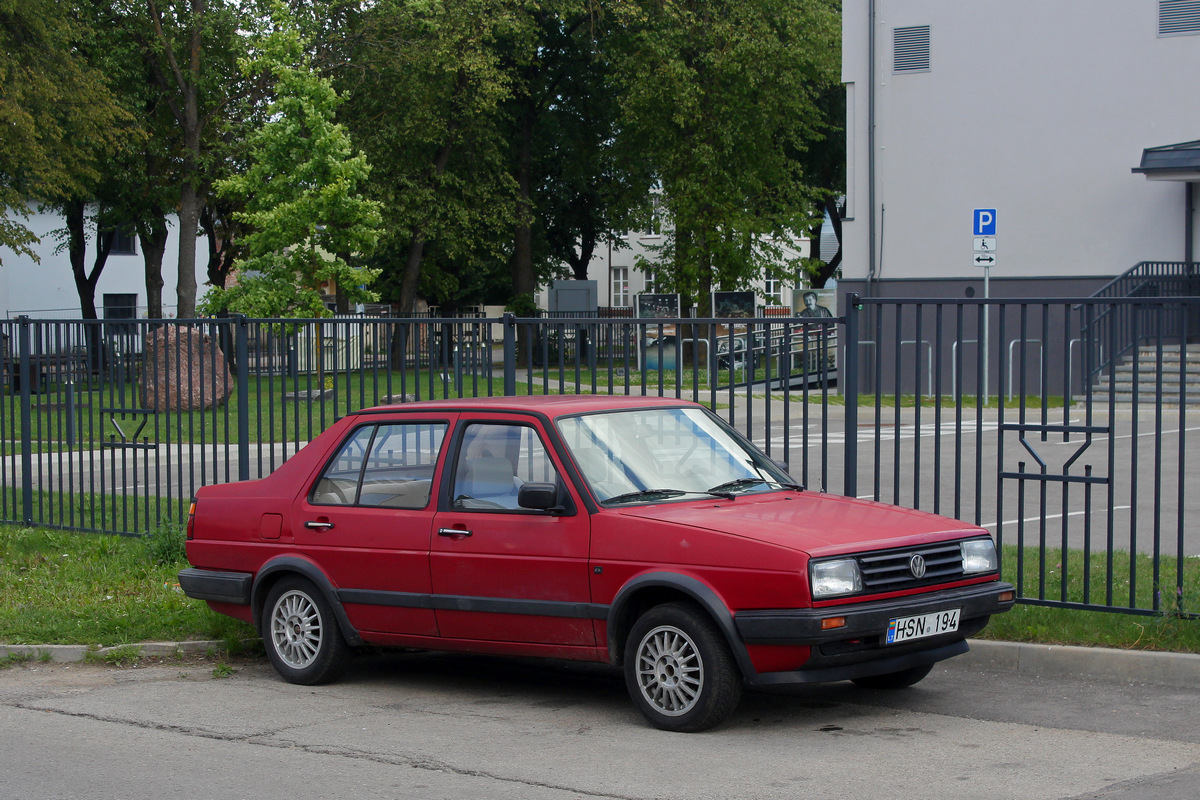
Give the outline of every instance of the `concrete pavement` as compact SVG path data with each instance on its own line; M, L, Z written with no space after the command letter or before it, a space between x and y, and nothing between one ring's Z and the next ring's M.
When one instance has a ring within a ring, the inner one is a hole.
M1200 655L1176 653L991 641L972 639L969 653L956 659L976 669L1032 675L1053 674L1133 682L1156 685L1200 687ZM94 649L84 645L34 645L0 644L0 659L17 658L58 663L72 663L86 660L105 661L107 656L131 656L135 647L142 657L170 658L178 656L215 655L224 652L224 641L151 642Z

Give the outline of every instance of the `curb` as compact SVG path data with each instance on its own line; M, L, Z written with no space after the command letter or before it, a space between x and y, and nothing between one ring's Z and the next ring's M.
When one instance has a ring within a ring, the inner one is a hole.
M91 659L102 660L110 653L132 654L136 650L138 657L168 657L223 652L227 645L222 639L178 642L154 642L98 648L94 649L86 645L32 645L0 644L0 659L14 658L25 658L60 663L73 663Z
M1099 678L1125 682L1194 687L1200 684L1200 655L1154 651L1144 651L1006 642L971 639L969 653L954 659L960 664L981 669L1033 675L1048 674Z
M1200 655L1152 651L1140 651L1006 642L971 639L969 652L955 659L956 663L972 668L1032 675L1049 674L1099 678L1127 682L1194 687L1200 685ZM106 654L117 652L125 654L136 648L141 657L168 657L223 652L226 642L219 640L202 641L154 642L92 649L84 645L0 645L0 660L14 657L62 663L80 662L88 658L103 660Z

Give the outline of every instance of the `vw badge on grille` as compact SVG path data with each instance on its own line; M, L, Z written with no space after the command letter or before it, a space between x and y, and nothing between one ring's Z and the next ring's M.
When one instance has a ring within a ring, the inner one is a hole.
M913 554L909 560L909 569L913 576L917 579L923 578L926 572L926 563L924 558L919 554Z

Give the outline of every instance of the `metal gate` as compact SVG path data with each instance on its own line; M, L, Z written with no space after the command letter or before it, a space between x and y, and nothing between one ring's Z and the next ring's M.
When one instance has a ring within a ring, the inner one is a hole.
M247 319L76 321L16 319L2 324L0 517L14 523L131 534L178 522L198 485L267 475L333 421L358 408L427 398L579 392L684 397L708 405L808 486L960 518L991 530L1004 552L1004 571L1028 603L1152 614L1200 612L1200 541L1185 523L1199 512L1200 488L1187 446L1189 407L1200 395L1200 352L1187 348L1200 298L1139 298L1038 301L885 299L848 296L833 317L635 319L631 317L270 320Z

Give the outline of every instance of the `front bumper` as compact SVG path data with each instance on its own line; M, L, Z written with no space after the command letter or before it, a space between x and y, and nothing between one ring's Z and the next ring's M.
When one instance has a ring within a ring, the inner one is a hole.
M742 641L749 645L802 645L811 647L811 655L801 670L758 674L750 682L757 685L841 680L889 673L942 660L967 651L966 638L983 629L991 615L1009 610L1013 604L1013 586L1006 583L991 582L880 601L809 609L756 610L739 612L734 619ZM958 631L889 646L884 643L889 622L895 618L929 614L957 608L961 610ZM843 617L846 625L830 630L821 630L821 621L831 617ZM1009 600L1000 599L1007 591Z

